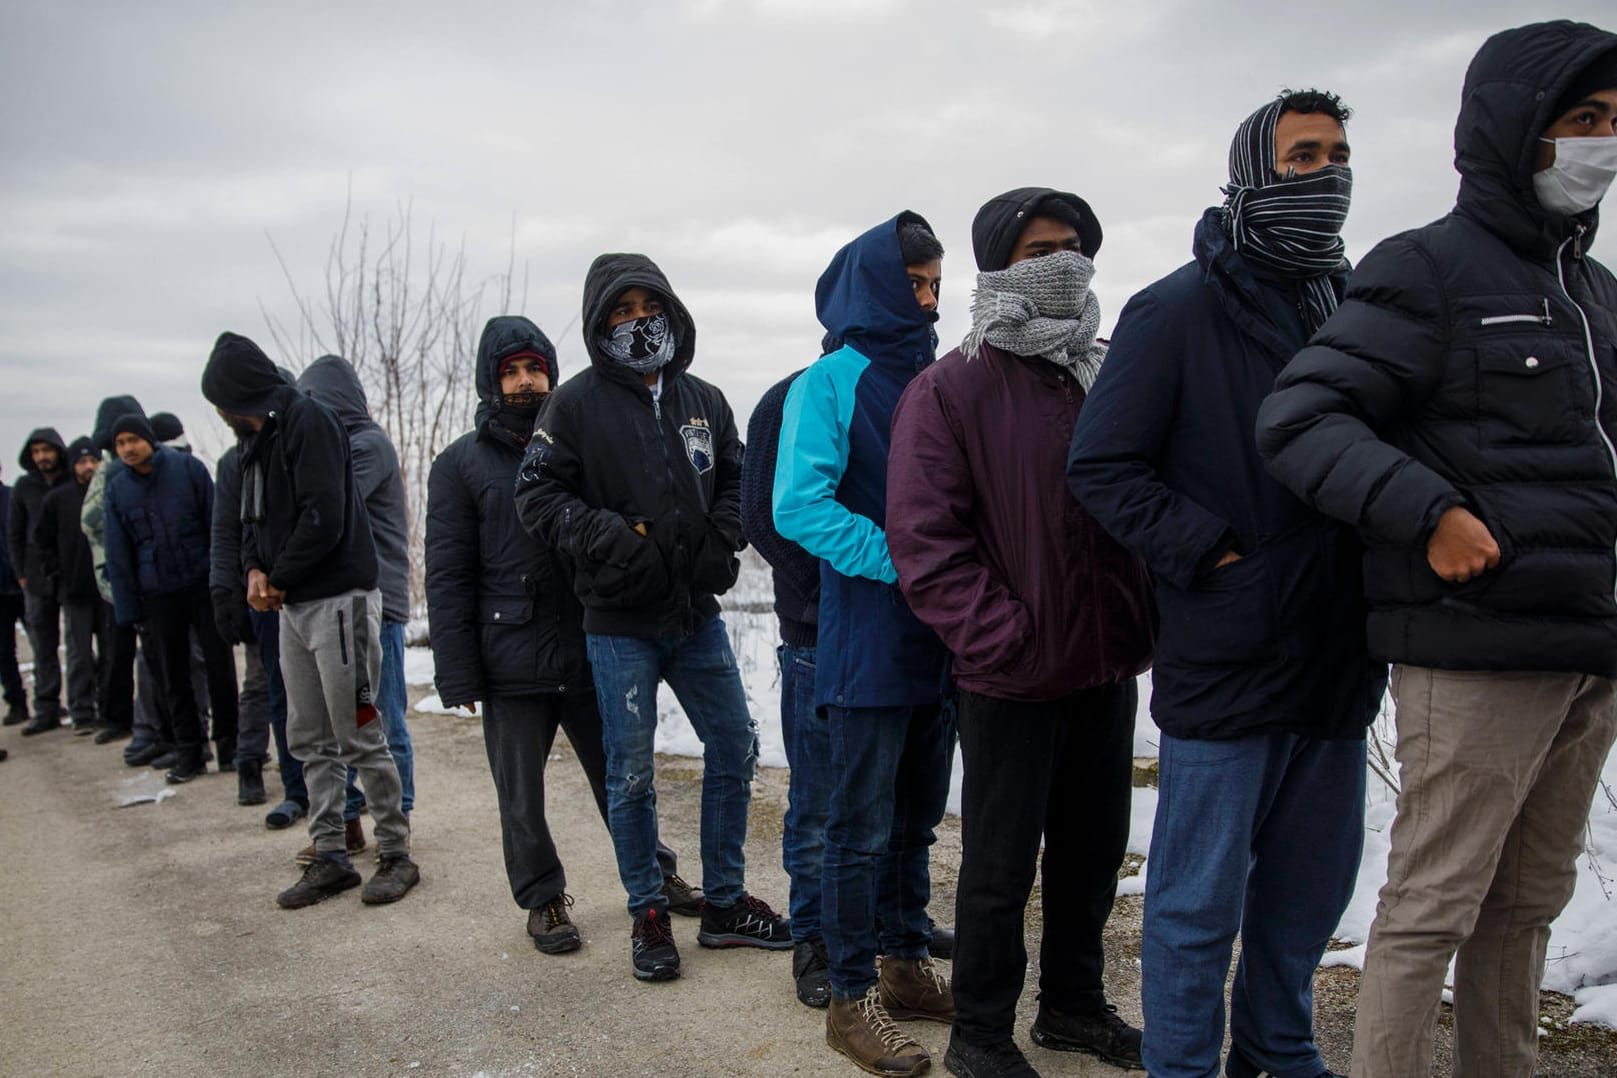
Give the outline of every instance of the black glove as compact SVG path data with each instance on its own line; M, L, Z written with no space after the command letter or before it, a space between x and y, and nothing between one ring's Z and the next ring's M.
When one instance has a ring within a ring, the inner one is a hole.
M215 591L213 596L214 614L216 625L221 637L230 645L255 642L256 637L250 609L242 598Z

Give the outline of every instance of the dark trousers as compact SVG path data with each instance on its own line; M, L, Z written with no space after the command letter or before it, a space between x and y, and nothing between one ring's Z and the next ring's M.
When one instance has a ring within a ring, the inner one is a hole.
M109 636L108 651L102 664L101 717L102 724L129 730L134 725L135 665L138 648L138 636L134 627L113 625Z
M956 944L951 978L957 1009L955 1030L966 1042L983 1045L1010 1039L1027 962L1024 940L1024 910L1040 865L1040 842L1043 838L1040 991L1044 1004L1062 1012L1094 1012L1105 1006L1102 932L1115 900L1117 872L1126 853L1132 792L1132 752L1137 690L1134 681L1084 690L1052 702L1011 702L960 691L958 724L963 766L961 863L957 887Z
M251 615L259 646L259 654L266 678L268 721L273 736L284 798L308 807L309 797L302 764L290 751L287 735L287 696L280 671L279 654L279 614L254 611Z
M82 727L96 722L101 716L105 702L107 676L111 662L113 618L111 605L98 596L87 599L65 599L62 604L66 633L68 712L75 726Z
M213 714L213 731L221 763L234 758L237 728L237 685L233 652L218 634L206 583L157 596L142 596L149 640L172 717L175 745L185 763L201 765L205 734L192 681L191 636L194 631L202 650Z
M7 705L26 706L26 695L18 667L15 628L17 622L25 620L23 596L19 593L12 595L0 595L0 686L3 690L3 700Z
M61 641L60 621L61 607L55 597L44 597L25 592L26 625L34 663L34 707L36 715L60 715L62 690L62 674L59 652Z

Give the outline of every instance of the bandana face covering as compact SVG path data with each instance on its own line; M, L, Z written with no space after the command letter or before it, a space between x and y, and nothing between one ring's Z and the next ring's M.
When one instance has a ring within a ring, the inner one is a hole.
M677 343L666 313L661 313L618 324L597 338L602 351L615 362L638 373L645 374L663 368L673 357Z
M1549 167L1534 174L1533 186L1540 205L1550 212L1571 216L1584 212L1599 204L1617 176L1617 136L1550 139L1540 138L1555 146L1555 160Z

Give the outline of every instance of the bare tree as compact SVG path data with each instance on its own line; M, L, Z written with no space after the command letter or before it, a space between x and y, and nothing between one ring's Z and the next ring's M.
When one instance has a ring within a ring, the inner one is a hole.
M423 543L427 476L432 460L448 443L470 427L477 402L473 358L489 302L501 313L511 312L515 268L514 231L505 271L476 279L469 272L464 240L452 249L429 224L420 238L409 203L401 204L376 236L367 217L354 218L351 191L341 223L327 251L323 299L314 299L300 287L273 237L266 234L289 289L297 312L290 325L259 304L278 354L296 371L321 354L338 354L352 363L364 387L373 418L386 431L398 451L409 504L412 607L419 607L423 598Z

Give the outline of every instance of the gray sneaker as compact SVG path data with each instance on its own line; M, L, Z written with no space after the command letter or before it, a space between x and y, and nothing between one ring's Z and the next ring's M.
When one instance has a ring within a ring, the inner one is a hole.
M397 901L420 881L419 869L406 854L381 857L380 866L374 876L364 884L361 899L366 904L385 904Z

